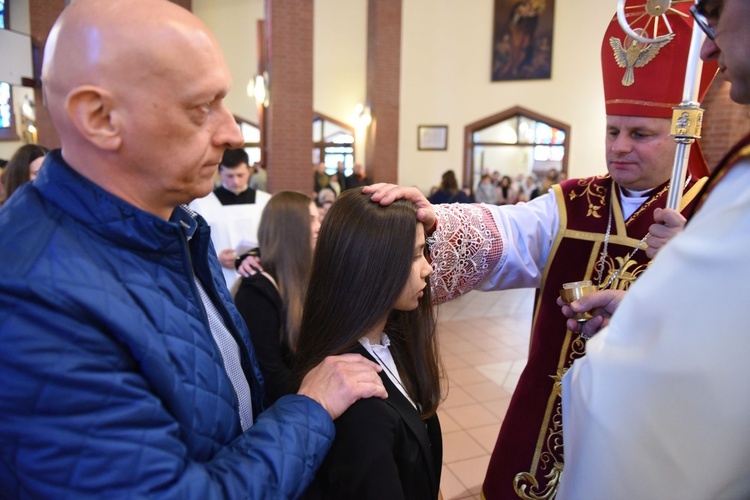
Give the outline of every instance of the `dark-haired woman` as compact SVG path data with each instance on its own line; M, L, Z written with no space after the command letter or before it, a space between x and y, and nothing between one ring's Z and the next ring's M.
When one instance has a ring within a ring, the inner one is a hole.
M429 200L431 204L450 203L470 203L472 200L464 191L459 188L457 179L453 170L449 170L443 173L439 189L430 196Z
M34 180L43 162L44 158L48 152L47 148L34 144L27 144L20 147L11 158L2 173L3 196L0 200L0 204L4 203L20 186Z
M297 380L328 355L353 352L375 361L383 367L380 375L388 393L386 401L375 398L360 400L335 421L336 438L308 494L310 498L341 499L434 499L438 497L442 458L442 440L436 411L441 398L440 367L428 278L432 270L425 257L425 239L423 225L417 222L415 205L401 199L386 207L374 203L357 188L344 192L331 207L322 225L315 253L295 358Z
M310 197L301 193L290 191L281 191L272 196L264 208L258 230L259 247L262 257L263 271L242 279L235 295L235 303L247 325L265 383L265 405L270 405L280 397L291 392L290 374L293 352L296 345L313 252L320 225L317 207Z

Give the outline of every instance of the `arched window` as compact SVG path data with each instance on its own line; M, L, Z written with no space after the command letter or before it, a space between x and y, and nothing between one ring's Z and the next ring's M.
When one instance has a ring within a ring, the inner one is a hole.
M249 158L249 165L251 166L255 163L261 161L261 135L260 128L254 123L238 116L234 115L235 120L239 126L244 139L244 143L243 147L248 154Z
M313 164L324 163L326 167L326 171L329 175L336 172L338 162L344 162L344 172L347 176L352 174L354 162L354 130L351 126L316 112L313 121Z
M526 175L533 173L540 179L551 169L567 174L567 154L570 142L570 126L521 107L515 107L465 126L465 151L464 182L465 186L474 189L482 174L497 171L514 179L518 174Z

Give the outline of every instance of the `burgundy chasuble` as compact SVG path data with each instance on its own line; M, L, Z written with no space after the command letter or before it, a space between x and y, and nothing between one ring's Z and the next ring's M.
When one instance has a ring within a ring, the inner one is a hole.
M585 342L579 335L566 329L566 320L556 303L562 283L589 280L603 288L614 275L608 288L626 290L645 269L650 261L644 251L645 244L641 243L653 221L654 208L666 206L668 182L656 188L650 198L627 219L623 219L618 189L613 190L612 178L607 175L582 179L571 179L553 187L559 208L560 227L548 259L541 285L536 297L528 362L512 398L492 455L483 487L483 495L487 500L506 499L554 499L563 468L562 419L561 408L561 378L573 361L585 354ZM682 198L682 214L688 214L704 181L688 183ZM606 255L603 255L606 240Z

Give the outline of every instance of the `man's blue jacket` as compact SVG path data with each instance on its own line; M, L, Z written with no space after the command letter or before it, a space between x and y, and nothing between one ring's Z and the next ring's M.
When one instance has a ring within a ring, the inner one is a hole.
M169 222L138 209L113 196L70 169L57 150L48 155L37 179L16 192L0 211L0 497L42 498L131 497L188 498L292 498L304 491L330 445L335 430L329 415L319 404L304 396L288 395L262 413L262 380L245 326L225 286L204 220L178 207ZM244 434L241 430L236 396L211 333L193 277L194 270L240 346L242 365L251 387L255 422Z

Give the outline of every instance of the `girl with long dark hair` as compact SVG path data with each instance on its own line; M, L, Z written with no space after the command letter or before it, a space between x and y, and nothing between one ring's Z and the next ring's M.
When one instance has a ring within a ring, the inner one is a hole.
M436 499L438 495L442 458L442 440L436 411L441 398L441 372L428 277L433 271L425 256L424 227L416 220L416 206L402 199L386 207L373 202L357 188L344 192L331 207L321 227L305 303L295 359L297 381L328 355L355 352L383 366L380 375L388 393L388 399L361 399L335 421L336 438L309 493L309 497L340 498Z
M320 225L317 207L308 195L292 191L281 191L272 196L264 208L258 230L259 247L262 257L263 271L242 279L235 295L235 303L247 325L265 382L265 404L270 405L280 397L292 391L290 376L293 356L296 346L313 253Z

